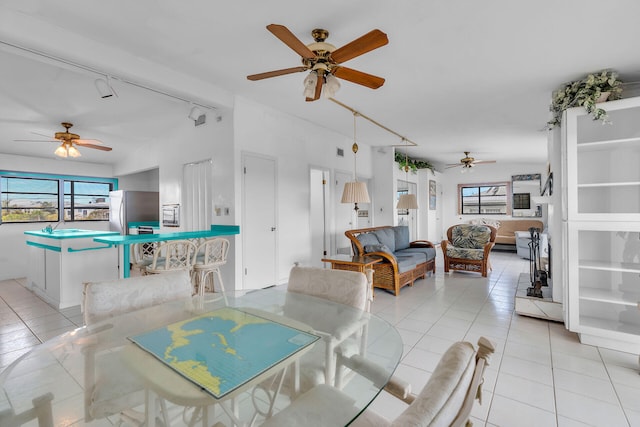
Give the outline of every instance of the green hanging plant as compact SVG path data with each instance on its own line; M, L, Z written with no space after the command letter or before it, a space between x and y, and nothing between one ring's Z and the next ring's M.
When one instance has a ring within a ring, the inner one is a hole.
M570 107L583 106L588 114L592 115L594 120L600 120L604 123L608 123L608 117L606 111L596 104L608 100L615 100L621 98L622 86L622 82L619 80L616 72L611 70L604 70L597 73L590 74L580 80L567 83L561 88L553 92L550 110L553 114L553 118L547 123L549 129L560 124L563 111Z
M403 154L399 152L395 152L394 160L399 164L399 168L404 171L407 165L412 172L412 173L416 173L418 169L430 169L433 173L435 170L434 166L427 161L424 160L414 159Z

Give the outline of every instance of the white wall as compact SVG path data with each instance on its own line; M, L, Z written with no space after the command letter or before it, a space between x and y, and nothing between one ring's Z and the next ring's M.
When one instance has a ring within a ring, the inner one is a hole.
M277 209L278 216L277 221L279 258L277 273L280 282L286 281L291 267L296 262L311 264L311 236L309 212L310 189L309 180L309 169L311 165L315 167L324 167L333 171L338 170L352 171L353 165L353 157L349 155L353 141L349 138L295 117L243 98L237 98L235 104L234 119L236 182L241 183L240 156L242 152L272 156L278 159L277 193L279 197ZM358 176L371 177L371 149L363 143L358 142L360 148L357 155ZM240 203L236 202L236 223L240 223L242 216ZM342 148L346 154L342 159L336 156L336 147ZM241 266L236 265L236 281L240 284ZM237 257L241 254L241 244L238 240ZM346 230L330 230L336 234ZM236 192L239 201L240 187Z
M98 164L82 163L67 160L29 157L2 154L0 158L0 170L23 172L61 174L75 176L104 177L112 177L112 166ZM42 229L47 223L39 224L27 223L29 224L0 224L0 280L15 278L26 277L28 266L28 252L25 240L24 231ZM108 230L108 223L91 222L83 224L83 228L101 230ZM73 227L73 222L65 227ZM64 228L64 225L57 228Z
M150 170L131 174L118 176L118 181L119 189L133 191L159 191L159 171L157 167Z
M475 166L473 172L462 174L459 168L446 169L442 174L440 179L442 184L444 194L442 198L443 207L442 230L445 234L448 227L460 223L465 223L472 219L482 217L498 219L511 219L511 216L499 215L458 215L458 204L457 193L459 184L502 182L511 181L511 175L539 173L546 177L546 163L514 163L504 164L499 162L494 164L479 165Z

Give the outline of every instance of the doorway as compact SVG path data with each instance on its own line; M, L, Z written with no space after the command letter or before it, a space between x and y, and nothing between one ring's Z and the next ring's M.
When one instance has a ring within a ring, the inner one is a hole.
M243 222L244 226L241 234L243 238L243 289L260 289L277 284L277 261L278 257L277 236L277 221L276 208L277 204L276 159L269 157L251 154L243 153L242 157L243 191Z

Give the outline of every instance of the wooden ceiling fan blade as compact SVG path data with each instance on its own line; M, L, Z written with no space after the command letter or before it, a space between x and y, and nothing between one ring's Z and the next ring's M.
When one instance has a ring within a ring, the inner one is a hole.
M255 81L268 78L284 75L299 72L305 71L309 68L303 66L294 67L290 68L271 71L247 76L247 80Z
M300 55L301 57L309 59L313 59L316 55L303 43L286 27L282 25L276 24L269 24L266 28L290 48Z
M112 151L112 149L113 148L102 145L99 145L86 143L84 144L78 144L83 148L89 148L96 149L104 151Z
M337 63L341 63L388 44L388 40L387 35L378 29L374 29L368 33L337 49L331 53L331 58Z
M93 145L104 145L102 141L94 139L73 139L72 142L82 146Z
M456 167L464 166L461 164L450 164L446 166L445 169Z
M496 161L494 160L477 160L472 163L474 164L483 164L496 163Z
M53 139L43 140L35 140L21 139L12 140L15 142L53 142L60 143L61 141Z
M312 98L308 98L304 99L308 102L314 101L319 99L322 91L322 87L324 82L324 78L323 75L318 75L315 88L314 97Z
M381 87L384 83L386 79L376 76L352 69L345 67L336 67L333 72L334 76L348 81L368 87L374 89Z

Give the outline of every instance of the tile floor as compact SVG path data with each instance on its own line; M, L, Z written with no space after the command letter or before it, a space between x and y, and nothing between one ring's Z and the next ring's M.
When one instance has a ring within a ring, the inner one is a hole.
M476 404L472 413L474 426L554 426L563 427L586 426L640 426L640 376L638 372L638 356L580 344L576 335L565 330L562 324L520 316L514 313L515 286L520 273L528 272L528 262L511 253L493 252L492 257L493 270L487 279L471 273L443 273L439 263L436 275L417 282L413 288L404 288L399 298L378 290L372 311L395 325L404 340L405 354L395 374L412 383L415 391L422 388L442 354L453 341L464 339L475 343L482 334L492 340L497 349L485 376L482 405ZM83 325L79 308L57 311L43 302L23 286L24 279L0 281L0 370L41 341ZM372 403L372 408L391 419L404 409L404 405L383 393Z

